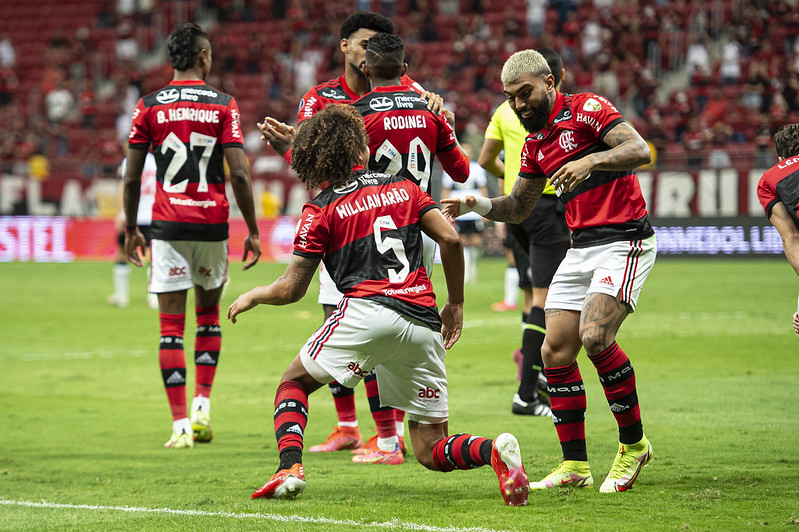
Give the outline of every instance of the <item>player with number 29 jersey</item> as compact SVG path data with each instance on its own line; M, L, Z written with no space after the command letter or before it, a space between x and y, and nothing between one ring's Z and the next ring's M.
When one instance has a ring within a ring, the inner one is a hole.
M147 149L152 144L158 167L156 200L153 209L152 238L163 240L221 241L228 239L228 222L229 206L225 192L223 149L229 147L243 147L238 106L234 98L198 80L173 81L165 87L140 99L134 112L129 139L130 149Z
M454 131L443 115L437 115L427 109L427 104L417 92L404 86L378 86L352 104L363 116L370 142L369 170L405 177L416 183L423 191L430 193L433 160L437 154L444 169L456 182L463 183L469 177L469 158L459 149Z

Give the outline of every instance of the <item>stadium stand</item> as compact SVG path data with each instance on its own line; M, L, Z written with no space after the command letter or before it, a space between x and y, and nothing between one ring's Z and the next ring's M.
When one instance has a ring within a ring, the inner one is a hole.
M463 142L479 143L493 108L501 101L500 68L505 59L517 49L547 45L561 52L568 72L563 89L567 92L594 91L608 96L656 148L658 168L683 168L690 162L707 165L713 153L727 155L733 165L773 161L768 138L781 125L799 118L799 7L787 0L741 2L734 0L547 0L543 34L527 35L527 0L508 0L500 10L486 0L399 0L391 3L398 32L406 41L409 72L428 89L442 94L457 116L456 128ZM64 179L112 177L126 133L128 116L139 95L161 87L172 74L161 45L174 24L193 19L208 29L214 43L214 69L210 83L238 97L246 132L255 137L254 123L267 114L293 123L298 99L307 87L337 75L343 69L338 51L338 26L356 4L310 0L174 0L166 3L149 0L5 0L0 7L0 151L0 170L6 174L27 175L30 159L35 155L49 160L49 176L42 176L44 197ZM287 166L271 163L255 165L254 178L291 180ZM271 155L251 138L251 157ZM371 8L380 10L381 2L374 0Z

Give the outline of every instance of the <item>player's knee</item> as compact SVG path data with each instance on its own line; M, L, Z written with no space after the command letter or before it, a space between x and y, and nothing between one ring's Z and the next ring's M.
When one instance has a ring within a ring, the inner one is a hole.
M588 328L580 331L580 339L588 355L594 355L600 353L605 349L613 342L615 338L609 338L609 335L605 331L595 328Z

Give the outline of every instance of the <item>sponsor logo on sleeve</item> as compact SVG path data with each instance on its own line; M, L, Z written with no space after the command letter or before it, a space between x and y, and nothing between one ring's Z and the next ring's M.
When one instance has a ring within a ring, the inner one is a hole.
M589 112L597 112L601 110L602 106L600 102L593 98L588 98L590 99L586 100L583 106L583 110Z

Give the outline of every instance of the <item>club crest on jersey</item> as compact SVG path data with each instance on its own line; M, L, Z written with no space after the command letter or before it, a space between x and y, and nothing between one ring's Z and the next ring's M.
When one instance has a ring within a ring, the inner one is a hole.
M394 103L391 98L385 97L377 97L370 100L369 105L371 109L377 112L388 111L394 107Z
M600 102L593 98L589 98L583 105L583 110L590 112L596 112L601 110L602 106Z
M572 131L568 130L562 132L559 138L559 144L562 149L567 153L577 148L577 144L574 140L574 136Z
M180 98L180 94L178 90L174 88L170 88L161 91L157 94L156 99L159 103L164 104L169 104L175 102Z
M341 194L345 194L350 193L356 190L358 186L357 181L353 181L344 186L336 187L333 189L335 193Z

